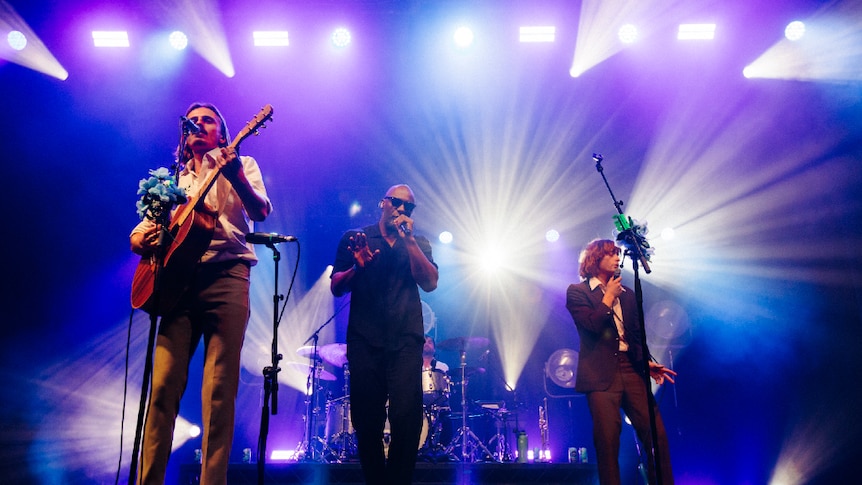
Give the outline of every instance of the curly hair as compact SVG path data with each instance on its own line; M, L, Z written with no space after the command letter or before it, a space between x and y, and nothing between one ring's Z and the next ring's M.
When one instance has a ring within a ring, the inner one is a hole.
M579 274L582 278L587 279L597 275L599 264L604 256L609 255L620 254L620 249L614 241L605 239L595 239L589 243L582 251L579 258L580 267L579 268Z

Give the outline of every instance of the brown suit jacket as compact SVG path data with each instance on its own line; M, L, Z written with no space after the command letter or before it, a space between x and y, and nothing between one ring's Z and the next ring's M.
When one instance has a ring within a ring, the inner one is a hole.
M619 335L613 318L612 309L602 303L603 291L598 287L591 291L588 280L578 284L571 284L567 290L567 308L571 314L578 331L580 342L579 358L575 388L577 392L585 392L606 390L611 384L618 366L617 355L619 351ZM638 373L642 373L643 361L643 352L637 303L632 289L628 288L619 296L626 339L629 346L629 357Z

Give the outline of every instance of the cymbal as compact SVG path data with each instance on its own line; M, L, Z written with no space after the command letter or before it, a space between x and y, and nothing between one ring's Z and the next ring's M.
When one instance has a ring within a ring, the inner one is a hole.
M314 346L310 345L306 345L301 347L296 350L297 355L301 356L302 357L311 357L314 351Z
M466 366L464 370L466 377L470 377L476 374L482 374L486 372L486 369L482 367ZM460 382L459 378L461 374L460 368L450 369L449 374L454 376L454 382Z
M342 343L335 343L322 346L319 351L321 357L327 362L338 367L342 367L347 363L346 352L346 344Z
M468 350L474 350L487 347L490 339L482 337L455 337L442 341L436 347L443 350L451 350L455 351Z
M299 363L295 362L288 362L284 364L289 368L295 371L303 374L308 375L310 371L314 368L306 364ZM336 376L329 372L324 369L319 369L319 379L327 381L332 381L336 380Z

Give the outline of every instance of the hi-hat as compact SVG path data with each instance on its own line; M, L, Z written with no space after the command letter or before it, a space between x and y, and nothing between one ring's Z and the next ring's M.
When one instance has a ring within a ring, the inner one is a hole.
M338 367L342 367L347 363L346 350L346 344L342 343L335 343L322 346L319 351L320 356L327 362Z
M287 362L285 365L289 368L297 372L299 372L305 375L308 375L310 371L314 369L314 367L309 365L295 362ZM321 368L318 375L319 379L327 381L332 381L336 380L336 376L333 374Z
M449 350L456 351L481 349L487 347L490 339L482 337L456 337L442 341L436 347L443 350Z

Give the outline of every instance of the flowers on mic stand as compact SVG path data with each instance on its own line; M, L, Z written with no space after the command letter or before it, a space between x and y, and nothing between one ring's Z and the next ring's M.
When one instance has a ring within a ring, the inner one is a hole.
M638 255L642 255L644 261L651 261L651 255L654 254L654 248L651 247L646 237L649 231L646 222L641 223L629 217L627 218L621 214L615 217L616 232L616 240L621 242L631 254Z
M149 179L140 179L138 193L141 198L136 205L138 214L141 219L148 218L164 224L174 204L185 204L187 200L185 190L178 186L174 177L167 168L162 167L155 170L149 170Z

